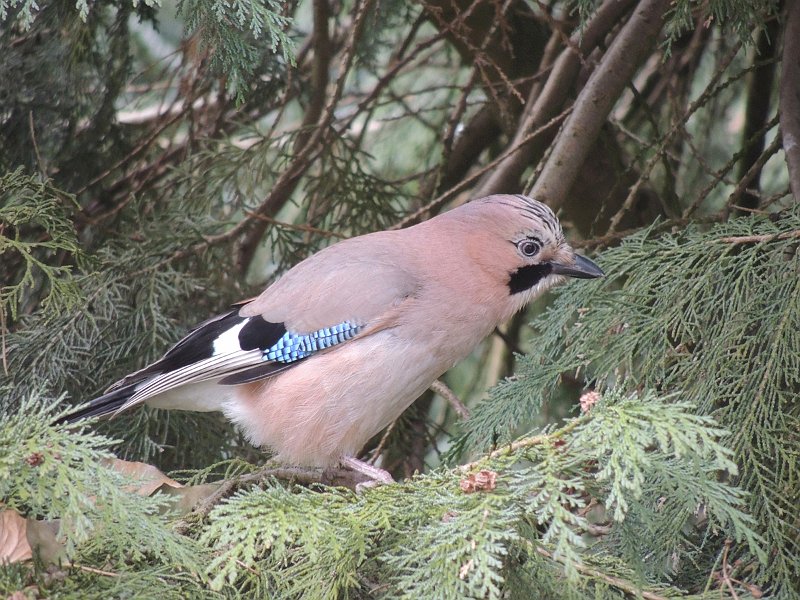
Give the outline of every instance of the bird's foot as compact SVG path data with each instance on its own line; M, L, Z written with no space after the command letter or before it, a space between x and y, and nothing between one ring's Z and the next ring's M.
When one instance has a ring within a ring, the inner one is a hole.
M350 469L368 477L369 481L359 483L356 487L357 492L370 487L374 487L380 485L395 483L390 473L380 468L352 457L344 457L341 461L342 465Z

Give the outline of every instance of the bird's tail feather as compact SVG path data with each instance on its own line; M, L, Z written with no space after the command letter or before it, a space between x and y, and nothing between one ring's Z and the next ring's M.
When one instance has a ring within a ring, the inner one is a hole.
M92 400L86 405L56 420L54 424L73 423L91 417L109 415L117 411L135 392L136 385L132 384L108 392Z

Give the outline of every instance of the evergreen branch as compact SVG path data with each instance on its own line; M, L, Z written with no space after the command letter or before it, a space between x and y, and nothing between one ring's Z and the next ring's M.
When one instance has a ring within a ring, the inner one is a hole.
M291 484L297 484L308 486L316 484L333 485L342 485L354 490L358 484L368 480L365 476L348 469L322 469L269 465L255 472L237 476L220 483L218 489L194 507L190 516L176 523L175 527L176 531L183 534L188 533L195 524L204 520L219 503L233 494L238 490L250 484L260 484L270 480L282 481Z
M711 242L717 243L740 244L757 244L773 242L774 241L800 238L800 230L762 235L755 235L737 236L723 237L711 240Z
M635 597L640 597L646 600L669 600L668 597L660 595L641 589L641 587L634 584L621 578L609 575L587 565L577 564L574 568L579 572L592 578L600 580ZM564 559L557 557L552 553L540 546L535 546L535 552L548 559L564 564Z
M182 0L178 4L178 11L186 17L186 29L198 36L202 53L208 53L212 70L225 75L228 85L240 103L244 101L247 80L254 72L261 54L261 49L254 41L264 37L271 52L281 51L284 61L294 63L294 44L286 32L293 21L282 13L282 7L279 0Z
M549 433L536 435L523 438L510 443L499 449L492 451L478 460L457 467L459 471L467 471L484 466L489 462L501 458L506 458L517 454L521 451L545 444L552 444L556 441L562 439L568 434L583 424L589 418L587 416L571 419L566 425Z
M3 338L9 315L12 321L17 318L20 306L29 298L33 307L39 302L47 311L63 310L77 302L80 296L70 265L59 264L47 258L62 253L70 255L78 262L84 258L66 208L75 202L73 197L56 188L51 184L23 174L21 167L13 172L0 176L0 253L3 257L4 267L1 272L6 281L0 291L0 310L3 314ZM40 299L33 300L35 288L42 286L46 291Z
M97 556L96 551L109 560L130 561L128 569L149 557L178 568L199 569L199 548L168 530L166 515L160 514L168 510L169 502L162 494L148 498L128 492L131 480L104 464L105 459L111 458L109 450L112 440L83 430L83 425L55 426L49 424L69 411L56 412L56 407L64 398L43 402L39 395L32 395L25 399L17 411L9 414L7 406L0 406L1 417L0 442L7 453L0 457L0 503L33 518L58 519L59 539L63 540L66 558ZM10 391L4 387L0 392L5 396Z

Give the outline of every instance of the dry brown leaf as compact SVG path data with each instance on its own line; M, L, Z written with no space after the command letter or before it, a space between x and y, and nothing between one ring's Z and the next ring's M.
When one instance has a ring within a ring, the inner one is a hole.
M10 509L0 511L0 564L7 563L14 563L28 560L32 558L32 549L27 538L27 520L15 511Z
M39 559L47 563L56 563L65 559L64 548L63 544L58 541L59 520L45 521L24 518L15 511L10 509L0 510L0 565L30 560L35 551Z
M105 464L114 470L130 477L138 481L136 484L127 488L130 491L140 495L147 496L151 495L164 485L174 488L179 488L184 487L180 483L168 477L158 469L152 465L140 462L127 461L115 458L104 462Z
M176 488L165 485L161 487L160 492L177 499L172 509L179 515L183 516L189 513L201 502L214 494L220 487L221 483L211 483L191 486L185 486L180 488Z
M63 543L59 540L58 535L60 527L60 519L48 520L43 520L27 519L27 540L39 559L48 564L57 564L67 560L66 551Z

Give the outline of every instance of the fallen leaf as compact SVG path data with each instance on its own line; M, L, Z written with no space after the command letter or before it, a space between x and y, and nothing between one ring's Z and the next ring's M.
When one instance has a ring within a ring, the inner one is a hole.
M28 560L32 558L32 549L27 538L27 520L12 509L7 509L0 512L0 564L5 564L19 562Z
M180 516L183 516L191 512L197 504L214 494L220 487L221 483L210 483L191 486L185 486L177 488L166 485L161 486L158 491L177 499L172 509Z
M27 519L27 540L30 545L39 559L48 564L57 564L67 560L66 551L63 543L59 540L58 535L60 527L60 519L48 520L43 520Z
M180 483L170 478L158 469L152 465L140 462L127 461L115 458L104 462L106 465L118 472L128 476L132 479L137 480L138 483L125 489L134 493L145 496L150 496L164 485L174 488L179 488L184 487Z

